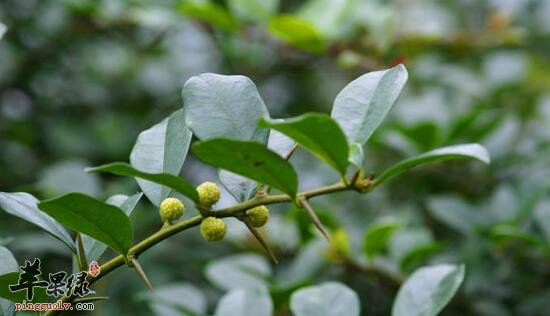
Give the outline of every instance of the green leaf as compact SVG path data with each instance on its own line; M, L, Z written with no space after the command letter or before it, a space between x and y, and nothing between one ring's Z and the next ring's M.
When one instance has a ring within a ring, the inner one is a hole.
M130 155L130 162L133 168L152 174L165 173L178 176L187 154L192 136L191 131L187 128L182 109L175 112L163 121L144 131L139 135ZM170 196L171 190L167 187L142 179L136 179L142 190L152 203L157 206L165 199Z
M0 192L0 207L10 214L18 217L40 227L67 245L73 253L76 253L76 245L65 229L51 217L39 210L37 206L38 200L30 194L21 192L15 193L10 193Z
M321 315L340 316L356 316L360 314L360 302L357 294L352 290L343 284L336 282L326 282L316 286L304 287L293 293L291 297L290 304L291 310L295 316L317 316Z
M208 280L218 287L224 290L229 290L237 288L261 288L266 286L266 279L271 276L271 269L265 257L255 254L240 254L227 257L211 262L207 265L205 273Z
M229 13L225 8L215 3L208 1L188 1L181 4L180 11L187 16L201 20L211 24L221 29L228 31L235 31L238 27L238 23Z
M13 255L7 248L0 246L0 275L6 274L11 272L15 272L19 271L17 262ZM15 307L14 303L8 300L0 298L0 315L11 316L15 314Z
M219 138L200 142L193 144L192 149L196 157L200 160L208 164L233 172L276 188L292 196L296 196L298 182L296 173L290 164L278 155L267 149L264 145L254 142L239 141Z
M357 7L356 5L358 1L352 0L341 0L337 1L329 0L310 0L305 2L304 6L299 9L297 13L298 17L313 24L325 38L332 40L336 40L340 39L346 35L353 25Z
M228 0L227 2L230 9L233 14L234 15L245 21L260 22L265 22L277 11L279 4L279 0Z
M283 42L287 44L303 50L314 53L322 53L325 49L325 44L321 34L314 25L307 21L303 20L291 15L278 15L269 20L268 28L271 34Z
M126 254L133 242L133 233L131 225L127 215L118 207L104 203L84 194L78 193L70 193L59 197L43 201L38 204L39 208L57 220L61 223L74 230L88 235L102 242L116 251L122 254Z
M188 126L199 139L204 140L212 138L221 137L247 141L254 140L266 144L269 130L258 129L257 123L260 118L268 115L265 105L254 84L248 77L240 76L228 76L209 73L205 73L191 78L185 83L182 93L184 104L185 119Z
M109 198L106 202L107 204L112 205L118 207L123 210L125 214L129 217L133 211L143 194L140 192L129 197L125 195L116 195ZM82 241L84 246L86 257L88 260L88 262L94 261L98 261L107 248L105 244L87 235L83 234L82 237Z
M524 242L528 244L537 246L544 247L545 244L535 236L516 227L508 224L500 224L493 227L490 232L491 236L495 241L499 242L506 241L512 239L519 240Z
M46 288L38 287L34 287L34 295L32 301L27 300L27 291L23 290L15 292L10 292L9 285L19 284L18 283L20 272L11 272L1 275L0 276L0 297L16 303L22 303L23 301L39 303L49 302L49 298L46 292Z
M215 316L231 316L235 315L244 316L271 316L273 313L273 303L269 294L265 288L262 287L258 288L240 288L234 289L222 297L215 311Z
M441 264L433 266L420 268L409 277L400 289L393 305L392 312L392 316L435 316L446 306L458 289L464 278L464 265L457 265Z
M182 284L170 284L159 287L155 287L155 291L145 291L139 294L139 299L146 301L156 316L157 315L182 315L189 316L206 315L207 307L207 303L206 298L200 289L189 283L184 283Z
M117 175L124 176L138 177L144 179L166 186L188 197L197 203L199 200L195 187L185 180L175 175L164 173L153 174L134 169L131 165L121 162L112 163L86 169L87 172L109 172Z
M441 243L437 242L432 242L427 244L421 245L413 248L404 255L399 262L399 266L400 270L405 272L410 271L426 262L429 257L433 255L442 250L443 247Z
M363 243L363 248L367 257L372 257L386 247L389 240L393 233L404 224L399 220L386 220L374 224L369 227L366 232L364 236Z
M356 79L350 83L336 96L333 107L332 116L339 124L346 135L349 143L356 143L364 145L381 123L393 106L407 79L408 75L406 68L401 64L387 70L370 72Z
M265 128L269 127L278 131L290 137L303 147L311 152L338 171L342 176L345 175L348 163L348 152L349 150L346 138L336 122L327 115L319 113L309 113L298 117L282 121L263 118L259 121L259 126Z
M396 164L382 172L375 180L373 187L378 185L401 173L402 173L418 165L453 159L470 158L476 159L488 164L490 161L489 154L485 148L478 144L463 144L461 145L457 145L439 148L423 154L407 159Z

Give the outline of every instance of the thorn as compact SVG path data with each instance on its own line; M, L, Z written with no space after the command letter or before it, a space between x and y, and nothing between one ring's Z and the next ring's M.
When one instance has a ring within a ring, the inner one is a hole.
M76 232L76 237L78 252L78 256L80 263L80 271L87 271L88 269L88 264L82 239L80 232Z
M147 287L151 290L153 290L152 286L146 275L144 271L139 263L136 258L131 258L131 262L136 270L136 271L141 278L145 283Z
M300 203L307 212L307 213L317 228L330 244L331 240L324 226L319 219L311 206L308 202L305 197L300 197L299 200Z
M274 263L278 264L278 261L271 249L261 235L256 229L250 222L248 218L244 217L240 218L245 224L252 234L255 237L266 252L274 262Z

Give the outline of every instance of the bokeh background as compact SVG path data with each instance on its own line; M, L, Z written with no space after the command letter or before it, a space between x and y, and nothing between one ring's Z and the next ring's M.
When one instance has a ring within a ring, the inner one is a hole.
M282 262L273 266L238 222L229 220L230 236L220 244L206 244L194 229L160 244L139 258L154 285L165 291L163 304L150 293L131 269L121 269L96 285L94 290L111 298L96 305L95 315L186 315L175 307L186 297L191 297L201 311L212 314L228 283L262 282L269 286L277 315L288 315L288 295L296 286L337 279L351 287L360 295L363 315L388 315L400 280L420 266L438 262L466 263L466 279L458 295L446 309L443 315L547 315L550 301L550 0L377 1L373 0L165 1L93 0L1 0L0 21L8 28L0 42L0 191L27 191L43 199L72 191L81 191L102 199L120 193L129 195L139 191L134 179L84 173L83 168L113 161L126 161L138 134L182 106L181 89L188 77L206 72L247 75L255 82L272 116L285 118L310 111L330 113L334 96L350 81L364 73L404 63L409 71L409 81L390 115L365 148L366 170L375 174L401 159L441 146L476 141L487 147L493 160L490 166L461 160L418 168L364 196L342 194L316 199L314 205L326 226L350 240L349 250L326 246L302 213L287 206L271 207L272 218L264 232ZM40 256L44 272L71 271L71 256L62 244L33 226L0 211L0 243L13 251L19 261ZM291 160L300 173L300 188L309 188L332 182L337 175L301 150ZM137 238L145 237L160 226L157 211L144 197L132 217ZM396 228L385 247L368 258L361 244L366 231L382 222ZM182 174L194 183L216 179L215 171L188 156ZM232 271L225 260L236 256L269 275L267 279ZM301 22L286 25L276 18L281 14ZM234 202L225 192L220 207ZM187 217L194 214L193 206L187 202Z

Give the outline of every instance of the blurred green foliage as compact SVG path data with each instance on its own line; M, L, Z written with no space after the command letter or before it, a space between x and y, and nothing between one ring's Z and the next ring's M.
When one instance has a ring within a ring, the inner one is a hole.
M29 1L7 0L0 2L0 21L8 28L0 42L0 191L28 191L44 199L77 190L104 200L116 193L134 194L138 188L132 179L85 174L82 168L111 161L125 161L139 133L181 107L181 88L190 76L207 72L247 75L254 80L273 118L286 117L309 111L329 112L336 93L348 82L369 71L404 62L409 70L409 81L392 112L371 139L364 153L368 170L380 170L400 160L436 147L476 141L489 149L492 160L490 167L460 161L424 167L374 190L368 197L326 196L313 203L322 221L345 244L326 246L301 210L273 205L270 220L264 231L282 263L273 266L255 252L261 251L237 221L228 220L229 234L224 244L205 244L195 229L161 243L140 259L153 284L161 285L156 294L146 293L133 271L121 270L96 284L96 290L111 299L97 304L95 314L120 315L171 315L180 303L196 313L212 312L230 284L266 283L277 315L289 314L289 296L296 287L338 280L358 292L363 315L389 315L399 282L420 266L436 263L465 263L465 282L444 315L545 315L550 305L550 2L542 0L424 1L326 0L290 1L135 1L125 0ZM38 255L44 263L43 271L71 271L70 260L62 244L32 226L0 212L0 243L12 250L20 262ZM298 151L292 161L299 173L301 190L334 180L330 168L313 161L306 151ZM136 239L146 236L159 226L156 207L141 201L131 217ZM183 167L185 177L195 183L216 179L214 170L189 157ZM265 293L243 292L229 292L233 299L265 298ZM234 268L235 259L252 266L254 274ZM223 193L222 206L234 203L229 194ZM161 304L153 295L161 295L169 304ZM190 298L187 306L178 297Z

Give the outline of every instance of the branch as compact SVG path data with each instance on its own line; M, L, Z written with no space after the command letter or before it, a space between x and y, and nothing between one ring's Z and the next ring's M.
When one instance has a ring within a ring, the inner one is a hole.
M88 281L90 285L96 282L114 270L126 264L126 258L136 258L142 253L162 241L180 232L199 225L205 217L212 216L220 218L231 217L236 217L251 208L262 205L290 202L294 200L291 196L284 194L259 196L233 206L217 210L208 210L202 215L198 215L172 225L164 227L135 245L130 249L127 256L120 255L103 264L100 268L100 273L95 277L89 276ZM362 187L358 186L354 183L346 184L341 181L334 184L318 188L308 191L298 193L297 199L305 199L342 191L353 191L362 192L365 186L363 182ZM60 300L64 303L72 302L78 297L72 296L63 296ZM46 313L45 316L59 315L61 310L51 310Z

